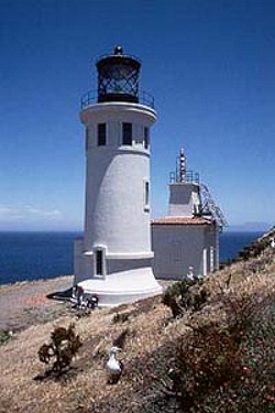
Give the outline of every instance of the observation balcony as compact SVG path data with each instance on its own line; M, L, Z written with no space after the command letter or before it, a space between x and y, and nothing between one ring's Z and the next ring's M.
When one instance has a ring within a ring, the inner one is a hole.
M186 171L185 174L178 173L174 172L170 172L170 184L182 183L182 184L186 183L190 183L199 184L200 181L199 174L198 172L190 171Z
M138 95L135 102L132 101L132 96L128 99L126 94L124 92L108 93L106 95L107 99L103 101L104 100L98 98L98 90L91 90L82 96L81 101L81 110L84 109L93 104L105 102L130 102L136 103L150 107L153 109L155 108L154 97L147 92L143 91L139 91Z

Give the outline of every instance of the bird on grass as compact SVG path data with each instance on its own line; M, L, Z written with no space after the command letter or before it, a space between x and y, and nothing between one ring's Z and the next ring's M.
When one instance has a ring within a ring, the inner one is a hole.
M117 352L122 351L121 348L117 347L118 346L114 346L110 348L108 363L107 361L106 367L108 375L108 384L116 384L119 380L123 370L123 363L119 360L116 357Z

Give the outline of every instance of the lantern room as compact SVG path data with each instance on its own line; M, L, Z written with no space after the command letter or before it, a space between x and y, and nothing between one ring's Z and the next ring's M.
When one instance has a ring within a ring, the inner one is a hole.
M123 50L121 46L116 46L114 50L113 54L101 57L96 64L98 72L98 103L104 102L119 101L138 103L139 101L139 72L141 64L138 59L128 55L123 55Z

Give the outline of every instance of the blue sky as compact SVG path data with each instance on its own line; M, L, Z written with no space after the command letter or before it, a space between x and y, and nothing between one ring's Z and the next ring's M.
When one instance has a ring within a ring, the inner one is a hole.
M1 94L0 117L1 144L0 159L0 230L79 230L83 229L85 178L84 130L79 119L79 103L82 94L96 87L95 62L99 56L110 53L117 44L123 45L124 52L138 56L142 61L141 87L155 96L158 121L152 131L152 217L167 214L169 172L175 170L175 159L182 146L187 153L188 168L199 172L202 181L206 183L232 226L240 225L248 222L263 222L274 226L275 188L274 180L275 84L275 3L271 0L17 0L0 0L0 49L1 55L0 76Z

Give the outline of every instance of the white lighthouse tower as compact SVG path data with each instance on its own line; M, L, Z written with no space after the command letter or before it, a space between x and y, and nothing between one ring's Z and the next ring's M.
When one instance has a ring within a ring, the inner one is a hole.
M75 242L75 284L81 285L85 293L97 296L101 306L116 305L160 293L161 289L153 274L151 265L153 254L151 247L150 218L150 129L156 118L152 97L139 91L139 72L141 64L137 58L124 54L121 47L117 45L113 54L102 57L96 63L98 74L98 87L96 101L90 92L83 97L80 118L86 129L86 197L84 237Z

